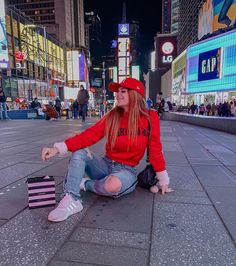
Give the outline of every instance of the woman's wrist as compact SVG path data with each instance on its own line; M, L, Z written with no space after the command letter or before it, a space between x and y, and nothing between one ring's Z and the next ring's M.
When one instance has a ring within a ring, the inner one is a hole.
M157 177L159 181L160 186L167 185L169 185L169 178L168 174L166 170L160 172L156 172Z
M65 155L68 151L68 149L65 143L63 142L59 142L61 143L56 143L52 146L57 149L59 154L61 155Z

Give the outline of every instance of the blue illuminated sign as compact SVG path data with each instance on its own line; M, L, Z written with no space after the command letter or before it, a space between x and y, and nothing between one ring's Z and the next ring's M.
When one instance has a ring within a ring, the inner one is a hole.
M202 53L199 54L198 77L198 81L216 79L220 78L221 72L221 48L217 48L217 49L212 50Z
M118 36L128 36L129 34L129 24L118 24Z
M112 40L111 43L111 47L112 49L117 48L117 40Z
M186 93L201 93L205 92L228 91L236 91L236 30L231 31L214 37L207 40L202 41L194 45L190 46L187 50L186 84Z

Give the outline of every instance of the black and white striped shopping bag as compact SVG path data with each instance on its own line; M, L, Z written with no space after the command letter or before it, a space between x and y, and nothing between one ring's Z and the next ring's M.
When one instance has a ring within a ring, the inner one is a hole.
M55 181L53 177L51 176L41 176L39 177L32 177L27 179L28 189L28 195L29 209L45 207L53 206L56 204L55 195Z

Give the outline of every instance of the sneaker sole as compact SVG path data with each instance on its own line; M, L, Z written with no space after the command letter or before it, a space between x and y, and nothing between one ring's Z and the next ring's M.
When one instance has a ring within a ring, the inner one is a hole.
M52 219L51 220L48 216L48 221L53 222L59 222L64 221L69 218L69 217L82 211L83 209L83 205L81 209L80 209L76 212L72 214L70 214L61 218L57 219L58 220Z

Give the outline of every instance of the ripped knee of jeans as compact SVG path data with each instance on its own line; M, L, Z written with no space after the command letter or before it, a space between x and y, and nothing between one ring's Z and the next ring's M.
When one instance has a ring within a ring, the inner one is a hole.
M115 176L108 176L106 179L104 186L104 190L105 188L106 192L111 193L116 193L120 192L121 188L122 188L122 184L119 178Z

